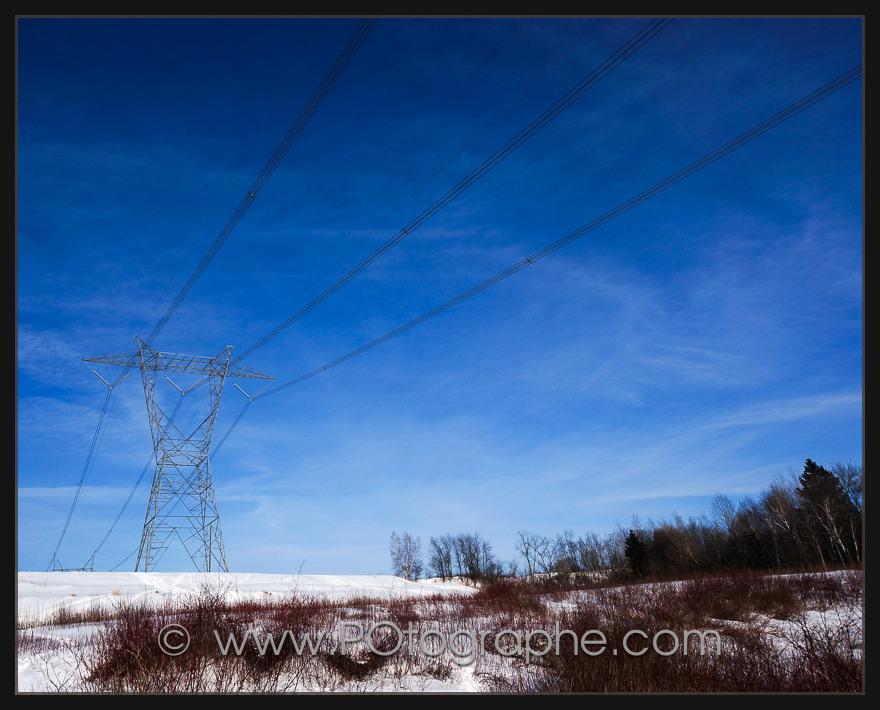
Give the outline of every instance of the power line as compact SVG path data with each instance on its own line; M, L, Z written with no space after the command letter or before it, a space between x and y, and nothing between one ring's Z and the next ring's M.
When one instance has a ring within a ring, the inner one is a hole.
M230 427L226 432L217 446L213 448L209 458L212 462L217 453L241 420L249 407L256 398L249 397ZM183 486L192 486L194 478L199 471L195 471L188 477L184 479ZM175 511L180 501L178 497L169 507L166 515L169 516ZM132 553L114 567L111 571L116 569L132 557Z
M251 405L257 398L249 398L240 411L217 445L215 446L211 455L212 460L223 446L231 433L237 426Z
M288 152L290 148L303 131L325 98L363 43L376 20L366 17L358 24L318 86L269 158L267 162L215 240L152 330L147 340L151 342L158 336L220 250ZM112 393L112 386L108 391L74 498L58 543L49 566L58 565L57 554L68 528L100 436L103 423ZM145 468L139 476L123 508L123 512L145 474ZM92 558L106 541L106 536L92 556ZM111 530L118 522L120 515L112 525Z
M232 192L238 190L238 177L245 166L252 164L263 151L263 147L249 141L232 154L227 177L223 181L223 188L210 201L199 220L200 226L196 229L186 230L186 235L174 249L163 250L147 271L153 272L170 263L170 274L165 281L165 290L170 290L174 284L180 283L185 277L190 265L179 255L184 255L195 249L201 238L205 236L222 206L226 204ZM269 132L272 122L272 112L265 111L253 121L251 135L262 135ZM290 96L299 78L295 72L288 72L283 82L283 88L278 91L278 96ZM158 301L145 320L153 323L168 306L162 301Z
M111 400L114 386L108 385L98 420L81 473L67 516L51 559L46 570L61 566L57 555L68 530L73 514L75 510L97 445Z
M560 113L570 106L622 62L649 41L671 20L658 17L650 22L576 85L518 132L429 207L392 237L315 298L290 317L236 356L234 362L240 362L303 317L373 262L400 242L496 166ZM259 397L249 399L221 439L214 451L215 456L241 420L252 402ZM331 268L335 267L349 252L345 253ZM436 171L428 181L436 177Z
M623 62L647 43L672 20L657 17L632 37L601 64L563 96L546 109L430 206L336 281L283 322L235 357L235 362L240 362L313 310L334 293L416 230L494 168L541 129L591 89Z
M578 239L595 230L720 159L859 78L861 74L861 64L824 85L738 136L599 216L516 263L438 306L375 339L336 359L266 391L255 397L254 401L260 400L309 379L338 366L401 335L495 285ZM224 440L231 432L231 428L224 436Z
M111 568L109 571L112 572L117 570L136 554L140 546L137 546L123 559Z
M90 560L93 561L96 554L107 540L120 520L147 471L151 467L152 459L146 463L122 508L117 515L115 520L97 548L92 554ZM218 444L214 447L210 457L212 460L241 420L249 407L256 398L249 397L231 425ZM136 549L109 571L114 571L131 558L139 548L134 548ZM181 397L169 421L173 421L175 415L183 397ZM174 511L179 501L174 501L170 509L168 514Z
M301 134L326 96L335 84L372 29L375 19L367 18L362 20L337 56L334 62L260 172L216 238L150 333L146 341L152 343L161 332L220 250L268 181L295 141Z
M90 558L84 567L89 567L97 555L111 536L126 510L147 472L152 468L154 461L154 456L151 456L143 467L136 481L116 517L104 536L91 554ZM183 402L184 396L180 395L169 418L169 425L173 423L176 416Z
M475 131L456 149L446 154L445 158L411 191L389 211L385 215L378 223L376 229L382 229L396 213L411 202L450 165L452 161L473 145L479 138L491 128L498 124L504 114L504 109L501 109ZM326 268L313 278L287 303L274 310L272 317L266 320L273 321L280 316L302 297L306 295L326 277L330 276L339 264L343 263L355 250L356 245L352 244ZM263 330L262 324L251 330L247 339Z

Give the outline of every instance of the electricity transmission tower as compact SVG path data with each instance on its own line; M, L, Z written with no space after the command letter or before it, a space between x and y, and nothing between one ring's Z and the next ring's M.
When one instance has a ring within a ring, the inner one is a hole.
M228 571L209 461L210 448L224 383L227 378L271 380L269 376L238 365L231 367L232 345L212 357L159 352L138 337L136 353L86 358L88 362L140 369L155 458L155 469L135 571L151 572L174 540L179 540L199 571ZM201 379L185 391L166 374L165 378L181 395L208 383L209 411L191 433L185 435L158 404L156 389L158 372L198 375Z

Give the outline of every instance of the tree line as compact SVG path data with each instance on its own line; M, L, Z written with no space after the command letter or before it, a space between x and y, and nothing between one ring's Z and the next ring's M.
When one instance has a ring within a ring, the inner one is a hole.
M628 529L620 527L607 534L588 533L577 537L570 530L550 536L519 530L515 545L518 558L504 563L497 558L490 543L476 533L446 534L429 538L426 564L423 563L421 541L407 533L392 533L392 572L408 579L419 579L426 570L430 576L446 579L458 577L480 582L504 576L545 576L555 578L634 576L666 576L737 569L824 568L859 564L862 559L862 528L863 524L862 467L851 464L836 464L829 469L807 458L800 476L778 480L757 497L747 497L736 503L726 496L717 496L713 502L711 515L685 519L677 515L669 520L642 524L636 519Z

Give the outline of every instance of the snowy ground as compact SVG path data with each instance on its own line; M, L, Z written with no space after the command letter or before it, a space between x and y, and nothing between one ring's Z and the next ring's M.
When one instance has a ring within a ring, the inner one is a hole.
M292 575L245 573L181 573L19 572L18 577L18 618L20 623L38 622L59 608L84 609L97 606L110 607L116 602L122 600L160 604L164 601L198 593L205 585L214 590L223 590L228 600L247 600L294 594L317 595L338 599L355 596L385 597L461 593L473 593L475 588L460 583L431 580L412 582L390 575Z
M59 609L78 612L96 608L110 609L120 600L155 605L197 594L206 587L222 592L229 601L281 599L294 593L340 600L355 597L386 598L413 596L472 594L476 589L459 581L428 580L413 582L389 575L359 575L343 576L321 575L159 573L19 572L18 577L18 624L39 641L39 647L20 653L18 660L18 691L23 692L50 692L76 689L71 682L77 675L75 648L90 648L95 634L101 630L100 624L86 623L51 626L44 622ZM482 688L475 667L464 665L443 680L424 676L393 678L378 676L372 681L344 688L351 691L436 691L479 692ZM757 623L780 649L796 648L799 632L795 622L756 616L750 624ZM834 628L846 624L861 626L861 611L842 607L808 612L805 618L809 625ZM549 596L544 600L548 607L560 610L571 607L577 599L596 593L592 591L574 591L566 594ZM741 622L717 620L716 628L743 626ZM857 658L861 656L861 632L855 634Z
M456 581L443 582L435 579L412 582L390 575L294 575L243 573L144 573L122 572L115 573L67 572L18 572L18 620L20 625L30 627L42 638L49 640L49 649L36 653L22 653L18 659L18 691L23 692L50 692L64 689L75 674L75 661L68 645L93 635L100 627L96 624L82 624L60 627L47 626L42 623L54 612L62 608L77 612L97 607L109 609L122 600L159 606L166 601L197 594L205 587L222 591L229 601L282 597L295 593L341 600L354 597L388 598L398 596L428 596L438 594L473 594L476 588ZM425 678L410 689L422 691L475 691L479 687L471 680L471 670L464 667L453 685ZM390 690L379 683L362 690Z

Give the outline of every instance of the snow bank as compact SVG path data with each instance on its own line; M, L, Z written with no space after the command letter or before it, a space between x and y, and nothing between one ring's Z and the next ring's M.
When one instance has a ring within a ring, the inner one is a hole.
M240 573L30 572L18 572L18 616L20 620L36 621L63 607L84 609L96 606L109 606L118 600L136 601L155 604L199 593L204 586L222 591L228 600L247 600L289 595L294 592L306 595L318 595L336 599L364 596L387 598L397 596L419 596L439 594L473 593L475 588L456 582L421 581L413 582L390 575L296 575Z

